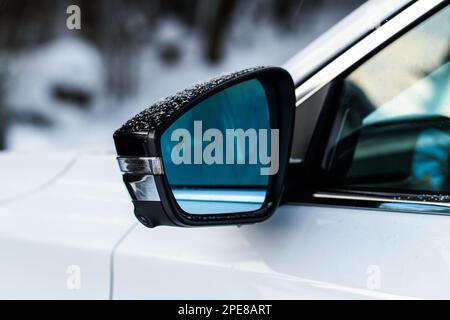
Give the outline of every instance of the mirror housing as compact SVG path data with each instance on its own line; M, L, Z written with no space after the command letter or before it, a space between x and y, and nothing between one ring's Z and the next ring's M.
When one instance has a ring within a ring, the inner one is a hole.
M123 174L123 179L133 201L135 214L138 220L147 227L153 227L163 225L186 227L256 223L267 219L274 211L279 204L284 188L284 179L289 159L295 113L295 86L289 73L285 69L274 67L256 67L217 77L184 90L174 95L161 100L133 117L114 133L114 139L118 157L119 166ZM276 173L269 176L264 200L258 209L246 212L224 212L201 214L194 214L185 212L177 201L166 174L161 143L162 136L178 119L207 99L249 80L258 80L263 86L269 107L270 123L270 129L276 129L279 135L278 144L278 169Z

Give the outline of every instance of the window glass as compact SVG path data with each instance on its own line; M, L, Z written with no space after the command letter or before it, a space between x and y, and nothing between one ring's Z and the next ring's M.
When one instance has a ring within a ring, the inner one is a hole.
M414 193L450 193L450 12L450 6L443 9L392 43L351 73L343 82L340 94L337 100L338 112L323 164L333 187Z

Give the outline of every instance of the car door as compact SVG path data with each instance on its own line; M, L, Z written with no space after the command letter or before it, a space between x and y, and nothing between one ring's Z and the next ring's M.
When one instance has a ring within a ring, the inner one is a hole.
M298 257L303 276L350 287L410 297L431 298L448 298L450 274L448 226L449 201L450 109L450 9L447 2L443 2L394 35L366 54L366 48L382 37L381 28L322 70L322 75L331 75L332 81L324 80L311 97L299 93L298 118L305 118L309 108L323 108L308 149L295 149L292 157L306 159L289 173L290 185L286 198L289 204L304 204L288 210L303 216L303 228L308 229L298 241L309 244L307 248L298 248ZM401 21L414 11L412 6L393 20ZM317 79L308 80L307 87ZM349 64L349 57L355 60Z
M249 226L190 229L163 227L149 230L138 224L116 248L113 259L113 298L429 298L448 298L450 294L450 211L448 196L450 89L449 85L450 13L447 1L418 1L363 39L298 86L296 126L290 171L288 175L285 202L267 222Z

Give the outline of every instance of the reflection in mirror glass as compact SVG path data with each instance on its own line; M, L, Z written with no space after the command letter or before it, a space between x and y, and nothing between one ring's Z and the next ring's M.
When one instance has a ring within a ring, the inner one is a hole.
M271 132L269 107L264 86L257 80L248 80L221 91L203 101L176 120L163 134L161 140L162 156L166 175L176 201L183 211L190 214L221 214L254 211L260 209L265 199L270 175L268 174L269 168L274 172L271 156Z

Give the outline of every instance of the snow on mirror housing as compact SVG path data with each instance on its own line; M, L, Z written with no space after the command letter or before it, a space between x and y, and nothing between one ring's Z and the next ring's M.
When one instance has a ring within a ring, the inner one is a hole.
M283 69L274 67L257 67L214 78L161 100L132 118L113 134L124 182L133 200L135 214L139 221L148 227L167 225L184 227L255 223L267 219L274 211L280 202L284 184L284 179L290 151L295 108L294 82L288 72Z

